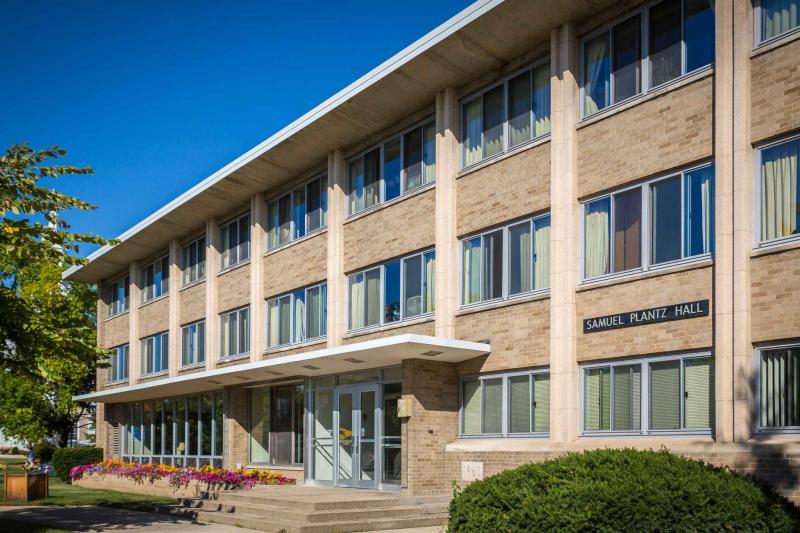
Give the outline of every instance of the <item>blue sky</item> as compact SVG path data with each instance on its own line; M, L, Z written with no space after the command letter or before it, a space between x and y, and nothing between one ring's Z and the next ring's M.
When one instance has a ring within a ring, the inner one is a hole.
M116 236L228 162L244 152L470 4L470 0L417 0L391 1L323 0L214 2L208 1L93 1L63 2L34 0L7 4L0 20L0 102L4 117L0 124L0 149L27 140L34 148L57 144L69 151L68 163L94 167L93 177L68 177L54 182L56 188L99 206L96 211L70 213L66 218L75 230Z

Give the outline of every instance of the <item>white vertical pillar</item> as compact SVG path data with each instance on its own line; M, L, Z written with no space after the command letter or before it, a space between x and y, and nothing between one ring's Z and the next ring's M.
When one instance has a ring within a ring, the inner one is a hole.
M179 304L180 289L182 284L181 267L181 248L180 241L175 239L170 242L169 249L169 317L168 321L169 327L169 376L177 376L181 362L180 351L181 347L180 338L181 331L180 327Z
M218 298L217 287L218 275L220 267L219 250L219 232L217 220L212 218L207 221L206 228L206 289L205 298L206 362L206 370L215 368L219 359L219 319L217 309L217 302Z
M130 275L129 302L129 384L132 385L139 381L141 373L141 359L138 320L139 308L141 304L141 296L139 267L137 262L132 262L130 266L129 277Z
M328 315L327 345L331 347L340 345L347 328L347 313L346 280L344 273L344 250L343 225L345 217L346 203L345 191L346 175L346 167L343 154L340 150L335 150L328 155L328 219L327 242L327 281Z
M264 198L260 192L251 197L251 241L250 284L250 361L257 361L261 359L262 353L266 346L264 309L263 256L266 250L266 231L265 227L266 213L266 206Z

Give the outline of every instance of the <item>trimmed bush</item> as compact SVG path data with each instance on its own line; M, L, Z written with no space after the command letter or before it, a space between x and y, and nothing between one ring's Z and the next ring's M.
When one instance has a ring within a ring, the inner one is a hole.
M71 482L70 472L73 467L101 462L103 459L103 449L95 447L77 447L75 448L60 448L54 453L53 460L53 465L57 475L60 479L66 482Z
M53 455L57 448L51 443L46 441L42 441L34 446L34 451L35 459L42 463L48 463L52 461Z
M557 459L537 464L528 464L473 483L455 494L450 504L449 532L594 531L787 531L800 531L800 513L790 502L751 478L697 461L689 460L665 451L599 450L569 454Z

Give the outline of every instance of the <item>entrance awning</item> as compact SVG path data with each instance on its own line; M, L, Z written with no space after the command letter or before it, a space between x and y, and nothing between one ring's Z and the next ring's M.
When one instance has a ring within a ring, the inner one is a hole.
M107 403L127 402L188 394L214 390L227 386L272 381L280 381L290 377L305 376L309 377L371 369L399 364L406 359L420 359L454 363L489 354L490 344L414 334L404 334L395 336L317 350L172 377L75 396L73 400Z

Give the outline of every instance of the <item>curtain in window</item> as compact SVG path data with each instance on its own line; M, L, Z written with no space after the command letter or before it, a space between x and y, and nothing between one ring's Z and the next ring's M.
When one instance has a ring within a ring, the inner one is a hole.
M474 380L464 382L462 391L463 399L463 434L479 434L481 431L481 392L480 381Z
M503 393L503 378L484 380L484 400L482 421L483 423L483 433L502 433L502 415Z
M481 239L479 237L463 242L463 251L462 270L463 282L462 294L464 304L474 303L480 301L480 289Z
M321 304L321 287L315 287L308 290L306 294L307 299L306 318L306 331L308 338L315 338L322 335L320 326Z
M585 259L584 272L587 279L609 273L609 234L610 212L610 200L608 198L587 204L584 224L585 240Z
M584 426L586 431L610 430L610 368L595 368L593 369L587 369L585 375L585 395L584 418Z
M684 255L688 257L713 251L714 225L714 170L712 166L687 173L685 179L685 213L684 225L685 229L684 242Z
M358 274L350 277L350 328L353 329L364 327L364 293L365 283L363 274Z
M431 252L424 254L424 274L423 297L423 301L424 307L423 312L430 313L435 311L435 254Z
M800 348L766 350L761 353L760 368L760 427L785 427L800 426Z
M504 87L501 85L483 94L483 120L484 136L483 157L489 157L503 151L504 108Z
M796 234L798 230L798 191L797 183L798 179L798 156L800 152L800 141L794 141L762 151L761 184L761 233L762 240L769 240Z
M294 328L292 342L301 342L306 339L305 322L305 296L303 290L295 292L294 303Z
M534 137L538 137L551 132L551 101L550 78L550 63L537 67L533 72L533 121Z
M532 105L531 72L528 71L512 79L508 82L509 131L509 146L513 147L518 145L531 139L531 115Z
M479 97L464 105L463 110L463 117L462 121L464 130L463 146L464 152L464 166L468 166L480 161L482 157L482 153L481 140L482 136L481 105L482 99Z
M613 431L637 431L641 429L641 365L627 365L613 367L613 381L614 389L613 408L614 416Z
M584 54L585 70L584 75L586 80L585 84L584 111L587 116L602 109L608 105L609 91L609 56L608 33L604 33L585 43Z
M680 398L681 394L680 385L680 361L652 362L650 368L651 387L650 396L650 421L651 429L658 430L675 430L680 429Z
M534 386L533 419L533 432L549 432L550 426L550 379L549 374L538 374L533 376Z
M429 122L423 126L423 184L431 183L435 180L436 158L436 131L435 122Z
M279 309L279 305L278 300L270 300L268 303L268 311L267 309L269 329L268 330L268 346L279 346L279 330L280 326Z
M422 160L423 138L422 126L410 131L404 135L403 150L403 159L405 183L405 190L409 190L417 187L422 184L422 170L423 164Z
M532 247L531 222L526 222L509 228L509 246L510 250L509 259L510 263L509 268L509 294L518 294L532 290L532 266L533 254Z
M221 356L226 356L230 355L229 347L231 342L230 335L230 316L226 314L227 315L222 315L221 320L220 342L221 348Z
M531 394L530 375L510 377L508 381L509 387L509 433L528 433L531 429Z
M306 232L306 205L305 192L304 188L298 188L294 193L293 219L294 225L294 233L291 238L294 239L304 236Z
M534 290L550 287L550 216L534 221L534 240L535 244L534 257Z
M713 368L713 358L690 359L684 361L684 428L710 428L713 418L714 377Z
M364 175L364 161L362 157L350 162L348 170L349 213L353 214L365 208Z
M800 25L800 17L797 12L800 11L800 1L796 0L761 0L761 40L767 40L786 32Z
M365 277L366 281L366 327L380 323L381 312L380 303L381 280L380 269L376 269L366 273Z

